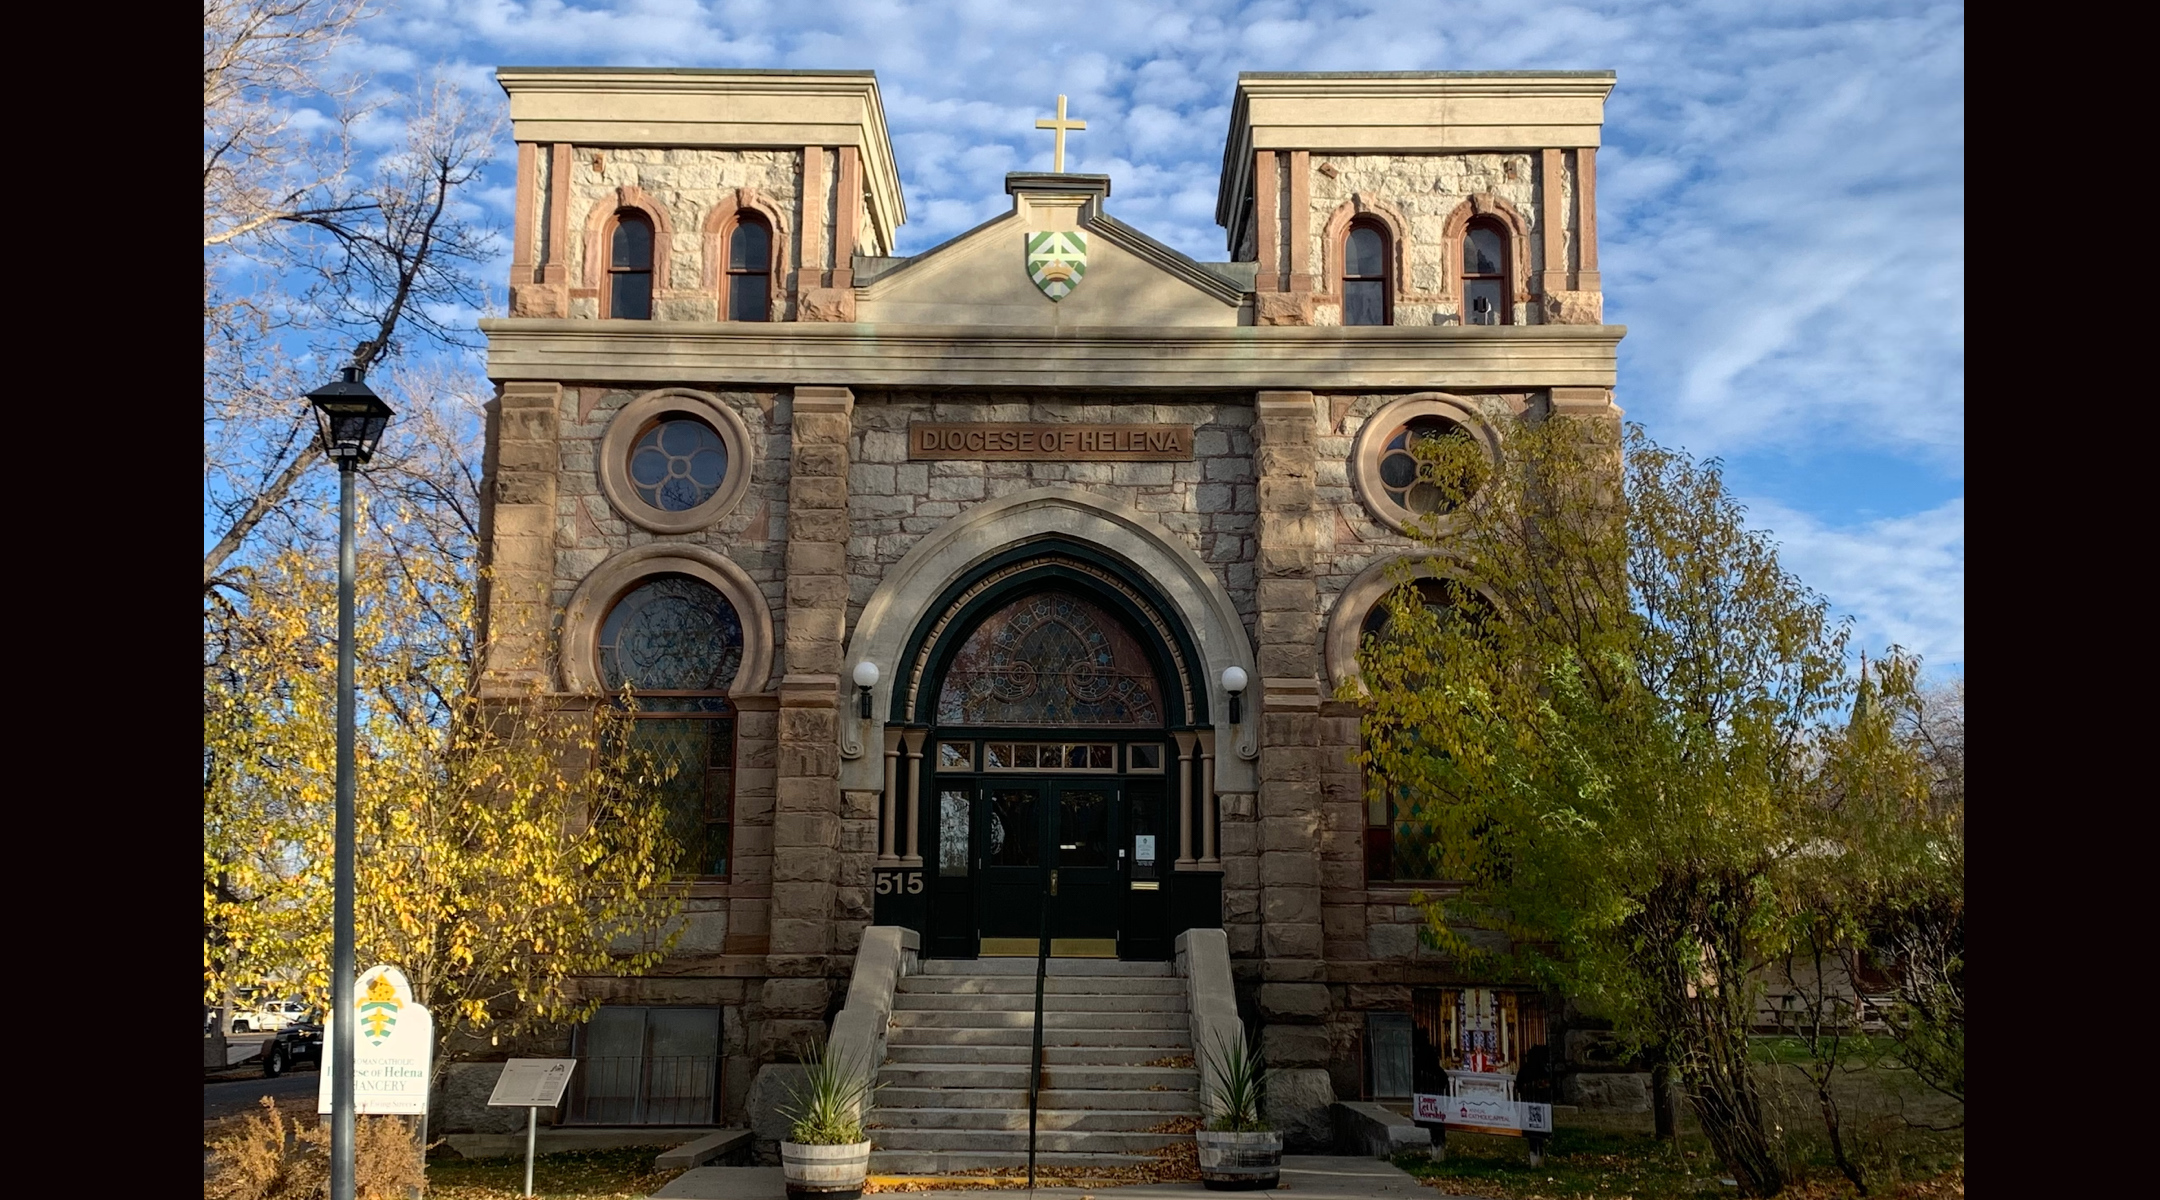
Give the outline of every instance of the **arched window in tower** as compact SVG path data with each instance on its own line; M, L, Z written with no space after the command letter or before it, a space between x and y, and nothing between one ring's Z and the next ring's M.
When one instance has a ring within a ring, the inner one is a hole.
M1470 221L1462 237L1463 322L1472 325L1513 324L1512 306L1509 301L1512 290L1508 269L1509 252L1507 231L1497 220L1483 217Z
M738 219L728 238L726 276L726 319L733 321L765 321L770 319L770 290L772 267L772 230L760 216L745 212Z
M1344 325L1385 325L1391 322L1391 292L1388 268L1388 239L1382 228L1370 221L1352 224L1346 234L1343 243L1341 289Z
M628 689L633 713L631 745L650 756L667 780L661 785L671 833L685 850L680 869L691 876L728 876L735 756L736 711L727 694L743 659L743 633L739 615L715 587L685 574L660 574L647 577L621 596L603 620L598 641L599 672L605 688L618 698Z
M654 230L651 222L643 213L627 209L617 213L609 237L607 307L604 317L616 319L650 319L652 310Z

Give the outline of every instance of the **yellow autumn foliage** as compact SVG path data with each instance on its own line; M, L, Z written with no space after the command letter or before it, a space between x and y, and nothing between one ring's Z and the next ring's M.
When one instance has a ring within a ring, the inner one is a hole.
M643 973L661 961L681 902L669 879L682 853L667 831L659 768L630 749L615 705L570 705L535 694L480 698L475 691L474 580L464 564L403 546L398 554L374 553L363 543L356 586L357 947L359 964L389 962L404 969L447 1047L466 1039L501 1040L590 1015L575 982L579 977ZM217 624L219 642L206 653L204 696L204 990L211 1003L229 988L264 986L324 1003L329 989L335 789L337 580L334 556L287 551L245 571L246 611Z

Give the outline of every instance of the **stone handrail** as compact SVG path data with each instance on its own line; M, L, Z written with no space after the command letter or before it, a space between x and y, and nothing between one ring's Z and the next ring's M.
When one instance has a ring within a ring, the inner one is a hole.
M1192 929L1178 935L1174 943L1179 976L1185 978L1196 1064L1200 1074L1202 1110L1209 1120L1219 1114L1222 1084L1216 1058L1226 1052L1237 1052L1245 1033L1238 1014L1225 933L1219 929Z
M834 1020L825 1051L830 1060L858 1065L872 1080L885 1059L887 1038L898 979L916 972L921 944L919 932L896 926L874 926L866 929L856 955L846 1003ZM863 1116L874 1102L868 1092L864 1099Z

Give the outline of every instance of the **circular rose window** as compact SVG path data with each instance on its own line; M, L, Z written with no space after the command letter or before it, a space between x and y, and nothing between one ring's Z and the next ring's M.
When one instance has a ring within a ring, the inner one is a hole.
M716 397L688 389L665 389L640 396L616 413L603 436L597 465L602 489L615 508L634 523L658 533L687 533L705 526L734 508L747 488L751 453L749 432L741 417Z
M1457 506L1473 501L1498 452L1491 427L1474 415L1467 402L1436 394L1402 399L1383 408L1365 422L1355 443L1351 472L1367 510L1383 524L1401 533L1412 520L1423 520L1430 532L1444 532L1446 518ZM1479 452L1473 455L1450 455L1437 462L1425 462L1420 452L1458 438Z
M642 501L665 512L688 512L715 496L727 474L728 456L724 441L708 424L692 418L676 417L654 422L635 444L629 463L630 482Z

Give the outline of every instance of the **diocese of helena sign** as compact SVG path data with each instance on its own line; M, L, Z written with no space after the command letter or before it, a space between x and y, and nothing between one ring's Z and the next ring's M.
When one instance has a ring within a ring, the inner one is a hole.
M1087 234L1078 230L1025 233L1025 261L1031 280L1052 301L1062 300L1080 285L1086 270Z
M433 1041L432 1018L427 1009L414 1002L409 982L398 968L379 964L360 975L355 991L355 1024L359 1034L354 1047L354 1082L356 1110L359 1114L426 1114ZM340 1035L339 1013L325 1020L318 1112L332 1112L333 1039Z
M913 460L1140 461L1190 461L1193 457L1193 430L1191 426L1160 424L968 423L917 423L909 424L909 458Z

